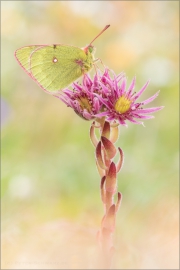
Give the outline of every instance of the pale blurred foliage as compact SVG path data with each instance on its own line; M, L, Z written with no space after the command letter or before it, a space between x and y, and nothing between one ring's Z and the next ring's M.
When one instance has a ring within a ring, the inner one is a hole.
M115 236L116 250L114 269L178 269L178 217L178 147L179 51L178 47L179 37L178 1L1 1L1 17L2 101L2 190L2 269L89 269L98 268L97 259L96 234L104 212L99 193L99 179L94 162L94 150L89 140L89 122L84 121L57 99L43 92L24 72L18 65L13 55L17 48L32 44L45 44L62 43L82 47L89 43L98 32L107 24L112 25L94 44L96 48L96 56L102 59L104 64L118 73L122 70L128 74L128 85L135 74L137 78L136 92L149 78L151 82L142 98L146 99L160 89L160 96L154 101L152 106L165 105L165 109L155 114L156 118L145 123L146 128L130 125L128 129L122 128L118 144L125 152L125 162L119 177L119 190L123 195L123 200L117 219L117 227Z

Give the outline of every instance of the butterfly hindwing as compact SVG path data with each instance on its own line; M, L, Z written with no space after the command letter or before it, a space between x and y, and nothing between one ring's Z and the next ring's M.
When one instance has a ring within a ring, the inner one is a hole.
M23 47L15 51L15 56L21 67L30 75L30 56L33 52L36 49L42 46L36 45L38 46L34 45L33 46L29 46Z

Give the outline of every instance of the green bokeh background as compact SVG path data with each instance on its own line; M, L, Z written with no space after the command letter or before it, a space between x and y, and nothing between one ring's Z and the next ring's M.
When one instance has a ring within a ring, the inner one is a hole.
M163 110L155 114L156 119L144 122L146 127L129 124L128 128L121 127L120 136L117 145L123 149L126 161L118 178L118 189L124 196L117 220L115 241L117 250L114 267L118 269L178 269L178 220L179 216L178 205L178 171L179 157L178 153L179 67L179 1L1 1L1 61L2 65L1 98L2 135L1 152L2 238L2 269L49 269L49 263L51 269L85 269L93 267L95 248L95 237L103 215L103 208L99 192L100 179L95 166L93 147L89 139L90 122L84 121L57 99L43 92L27 75L19 66L14 57L15 50L26 45L62 43L82 47L88 44L97 33L107 24L112 25L94 44L96 48L96 56L102 59L104 64L118 73L123 71L128 75L128 85L135 74L137 79L136 92L150 78L151 82L141 99L146 99L161 89L159 97L153 102L152 106L166 106Z

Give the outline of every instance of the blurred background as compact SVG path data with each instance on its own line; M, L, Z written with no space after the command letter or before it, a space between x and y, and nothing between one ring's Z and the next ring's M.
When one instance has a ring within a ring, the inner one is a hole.
M15 50L26 45L60 43L83 47L89 43L106 24L112 25L104 34L95 41L96 56L102 59L104 64L119 74L122 70L128 75L128 85L135 74L137 79L135 91L138 91L147 80L152 79L141 101L161 90L160 95L150 106L166 106L162 111L155 113L156 118L145 122L146 127L129 124L128 128L121 127L120 137L117 145L124 150L125 162L118 179L118 190L124 195L117 219L115 238L116 255L114 262L114 269L179 269L179 259L178 222L179 218L178 203L179 190L178 181L178 154L179 66L179 1L1 1L1 65L2 69L1 94L1 146L1 153L2 239L2 269L97 269L96 235L104 212L99 190L100 179L95 166L94 149L89 139L90 122L84 121L57 99L45 93L20 67L14 57Z

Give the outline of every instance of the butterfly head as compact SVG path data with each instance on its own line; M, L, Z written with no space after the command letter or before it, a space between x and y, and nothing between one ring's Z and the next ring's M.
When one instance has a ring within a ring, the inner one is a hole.
M95 51L95 47L90 44L91 45L89 45L84 48L83 49L86 54L91 53L89 54L93 54Z
M92 53L95 51L95 47L91 45L88 46L88 50L91 54Z

